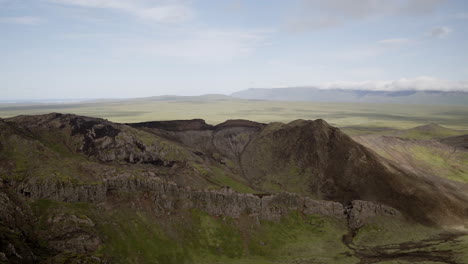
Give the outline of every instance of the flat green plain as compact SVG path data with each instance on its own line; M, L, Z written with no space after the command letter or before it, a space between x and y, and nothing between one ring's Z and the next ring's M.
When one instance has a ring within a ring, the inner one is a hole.
M405 129L427 124L434 123L453 129L468 130L468 106L440 105L374 104L342 103L292 102L248 100L235 99L225 96L201 96L199 97L174 97L163 99L158 97L127 100L108 100L79 103L55 104L0 104L0 117L5 118L20 115L42 114L52 112L67 113L104 118L114 122L124 123L161 120L175 120L201 118L210 124L217 124L229 119L247 119L260 122L287 122L297 119L323 119L332 125L340 127L348 127L349 132L356 132L363 128L370 131L378 131L386 128Z

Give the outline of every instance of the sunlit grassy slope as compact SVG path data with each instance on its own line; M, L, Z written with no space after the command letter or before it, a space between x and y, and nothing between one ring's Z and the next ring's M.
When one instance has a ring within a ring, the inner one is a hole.
M24 114L37 114L54 112L69 113L106 118L115 122L135 122L155 120L165 120L203 118L209 123L216 124L229 119L247 119L262 122L280 121L285 122L297 119L324 119L331 124L340 127L354 126L348 130L365 128L372 130L388 127L400 129L404 129L431 123L436 123L454 129L468 129L468 106L422 105L363 104L353 103L331 103L267 101L243 100L225 96L202 96L198 97L158 97L116 101L99 101L83 103L65 104L40 104L32 105L6 104L0 105L0 117L9 117Z
M351 251L341 242L341 238L347 231L345 222L318 216L303 216L295 212L278 222L264 221L260 224L248 217L237 219L222 216L214 217L198 210L180 212L176 215L166 216L156 216L144 211L136 210L123 206L113 211L100 210L93 205L82 203L59 203L46 200L38 200L31 204L38 216L41 228L47 233L47 220L57 215L75 215L80 218L85 219L90 218L97 224L94 229L86 230L106 239L104 245L94 254L100 257L104 256L114 263L159 263L163 264L180 263L243 263L247 264L260 263L299 263L300 260L323 263L357 263L358 259L352 255ZM57 261L56 263L68 263Z
M403 139L396 137L383 137L376 135L369 135L365 136L357 136L353 137L357 142L371 149L383 157L393 161L400 166L404 168L412 171L424 177L431 175L450 179L451 180L468 183L468 152L460 150L455 150L453 147L445 145L433 140L425 140Z
M105 257L113 263L158 263L162 264L181 263L216 263L245 264L262 263L267 264L330 263L414 263L414 259L421 263L467 263L468 236L453 237L437 229L386 218L375 218L373 222L360 229L352 241L345 243L342 237L349 232L344 221L318 216L305 216L293 211L278 222L266 221L256 222L254 218L244 217L234 219L227 217L212 217L198 210L182 211L175 215L156 216L146 211L130 209L123 200L115 211L101 210L94 205L83 203L61 203L44 200L37 200L30 205L37 214L42 233L49 233L47 221L57 216L73 215L81 219L91 219L97 225L92 228L82 227L84 231L101 237L105 242L93 255L99 257ZM76 261L85 256L64 253L53 258L49 263L83 263ZM430 259L450 260L450 262L431 262ZM418 254L426 257L418 258Z

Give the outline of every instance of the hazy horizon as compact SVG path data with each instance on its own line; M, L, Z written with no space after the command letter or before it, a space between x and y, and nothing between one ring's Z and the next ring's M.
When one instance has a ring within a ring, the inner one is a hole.
M36 0L0 0L0 33L2 37L0 44L0 100L46 100L52 98L129 98L167 95L228 94L250 88L313 86L321 88L334 88L376 90L419 90L468 91L468 54L466 50L468 43L468 4L461 0L398 0L394 1L372 0L347 1L339 0L305 0L257 2L242 0L210 1L167 0Z

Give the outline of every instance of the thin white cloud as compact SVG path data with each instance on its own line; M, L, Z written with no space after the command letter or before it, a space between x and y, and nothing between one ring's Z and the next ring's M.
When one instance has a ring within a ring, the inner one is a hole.
M468 81L448 81L426 76L422 76L415 78L404 78L397 80L366 81L357 82L343 81L323 83L317 85L318 88L327 89L356 89L380 91L390 91L413 90L423 91L424 90L455 91L468 91Z
M407 38L394 38L390 39L385 39L377 41L377 43L382 44L396 45L407 44L411 42L411 40Z
M453 18L463 20L468 19L468 13L457 13L452 16Z
M169 37L159 41L140 40L142 41L129 40L125 48L120 49L117 53L149 55L160 57L167 57L189 62L201 63L208 62L223 62L251 55L259 48L267 44L267 41L272 31L264 30L253 30L249 31L235 30L195 30L197 31L187 32L183 36Z
M430 13L439 5L446 0L409 0L399 1L377 0L355 0L351 1L347 0L305 0L306 6L317 9L321 12L324 12L329 15L342 15L340 16L359 18L377 15L389 15L402 14L409 15Z
M442 26L433 28L430 32L429 31L430 36L440 38L444 38L446 37L453 32L453 29L450 28L445 26Z
M36 25L44 22L44 19L40 17L32 16L14 16L10 17L0 17L0 23L16 24L25 25Z
M171 3L169 4L158 1L128 0L47 0L51 3L74 6L85 8L94 8L115 10L127 13L140 18L151 20L162 23L180 23L188 21L194 17L194 11L189 6L178 3Z
M171 23L175 23L184 22L190 20L193 16L193 11L189 8L185 6L177 5L170 5L168 6L155 7L144 9L139 10L135 13L141 18L155 20L161 22Z
M374 0L304 0L298 11L288 17L286 22L288 30L295 31L302 31L322 29L345 24L346 22L373 17L407 15L421 15L428 14L446 0L404 0L402 1Z
M338 19L330 17L316 17L312 18L306 17L300 17L296 18L291 18L287 23L286 27L289 31L296 32L302 32L312 30L317 30L321 29L334 27L342 23L343 22Z

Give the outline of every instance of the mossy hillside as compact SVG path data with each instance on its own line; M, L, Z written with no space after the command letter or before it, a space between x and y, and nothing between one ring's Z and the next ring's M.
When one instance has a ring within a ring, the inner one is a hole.
M10 164L10 166L1 166L2 172L4 178L13 180L36 179L52 179L64 182L85 182L91 179L93 174L89 172L86 168L93 164L78 154L72 154L68 151L64 152L57 152L58 150L51 149L49 145L36 140L15 135L0 135L0 139L2 143L3 149L0 153L0 161L5 164Z
M357 263L357 258L349 257L352 252L340 241L347 230L346 224L337 220L313 215L304 216L296 212L291 212L291 214L277 222L264 221L251 233L248 248L252 255L262 256L273 262L283 263L304 261L324 263Z
M91 184L101 182L103 178L120 175L146 175L146 171L152 171L156 175L170 179L170 174L177 173L176 177L184 179L184 184L205 188L211 183L213 188L228 186L239 192L256 192L224 166L218 167L212 164L201 161L199 157L193 158L189 151L172 142L162 140L155 136L145 132L137 132L154 140L146 143L155 144L161 148L163 158L180 162L176 172L172 171L170 167L160 166L155 166L151 164L133 164L132 167L114 163L104 163L72 151L67 144L65 134L56 137L51 135L47 144L42 143L42 139L26 138L17 135L1 134L2 150L0 154L0 174L1 178L20 181L25 180L36 182L41 181L55 181L76 184ZM139 130L129 128L134 132ZM190 156L187 161L186 156Z
M31 155L31 151L34 151L36 146L32 142L23 140L22 138L16 135L8 135L0 134L0 139L2 150L0 153L0 161L3 166L0 167L1 173L5 178L10 179L20 180L24 178L28 170L28 167Z
M459 253L456 258L457 261L461 263L468 263L468 235L464 235L466 236L459 237L457 240L458 244L457 242L456 245L454 245L456 251L459 252Z
M61 156L50 150L45 146L36 140L28 139L15 135L0 135L0 138L2 143L3 149L0 153L0 160L5 164L9 164L9 166L2 166L6 179L21 180L32 174L33 172L37 175L38 171L48 165L52 165L55 167L60 167L56 163L61 160Z
M191 263L191 257L188 251L177 242L170 239L155 221L145 214L126 211L122 211L99 216L106 218L98 221L98 231L106 237L106 241L102 247L96 254L109 259L114 263Z
M340 130L346 134L350 136L367 135L371 134L375 134L379 135L393 132L395 129L389 127L369 126L348 126L346 127L340 127Z
M463 135L468 133L468 131L464 130L458 130L452 129L435 124L429 124L408 129L397 129L388 127L370 126L353 126L345 127L341 128L342 131L351 136L366 135L374 135L389 136L393 136L406 139L417 139L422 140L437 139L454 136Z
M414 223L410 223L388 218L377 217L370 223L359 229L349 247L354 249L358 256L365 257L374 255L376 259L394 259L392 260L376 262L374 263L414 263L414 260L418 260L418 263L447 263L468 264L468 237L465 233L453 232L431 227L424 226ZM423 256L423 258L416 259L405 259L405 256ZM445 261L450 260L450 262Z
M416 223L410 224L406 221L382 217L375 217L371 222L358 230L353 240L353 244L357 246L363 246L367 247L372 246L378 246L411 242L416 242L430 237L439 234L442 230L435 228L421 225Z
M460 131L454 130L435 124L423 125L425 126L416 127L411 129L394 132L394 135L402 138L413 139L431 139L447 137L461 135L466 134L466 131Z
M48 149L63 158L69 158L85 160L93 160L98 161L95 152L100 152L111 156L116 151L115 147L132 152L150 151L164 161L179 162L196 159L197 157L190 152L176 143L161 138L155 135L136 129L127 126L116 124L109 124L102 120L94 120L89 122L93 127L86 128L70 126L67 120L63 120L53 119L40 126L28 128L29 133L22 138L32 141L36 140ZM83 139L83 133L88 133L91 129L95 129L98 133L97 138L93 138L93 134L86 135L85 138L90 137L91 143ZM104 124L108 127L101 131L98 124ZM17 134L23 135L24 129L18 129ZM81 117L73 117L75 121ZM81 129L86 129L77 133L75 133ZM28 123L22 124L27 125Z
M420 166L425 167L433 171L438 176L447 178L453 180L468 183L468 153L464 152L448 152L433 148L424 146L415 146L410 148L410 152L413 158L418 162Z
M92 205L85 203L63 203L46 200L35 200L30 202L30 207L36 219L34 223L34 229L36 233L38 241L36 242L43 248L49 248L49 242L45 236L52 236L57 232L57 228L64 230L68 230L72 226L65 225L58 223L51 224L50 220L54 217L60 215L74 215L82 219L87 218L92 207ZM52 264L79 263L84 260L89 261L83 263L96 263L89 260L90 254L78 254L70 252L64 252L60 254L54 250L48 249L48 253L41 256L44 261L40 263ZM85 225L80 225L79 228L91 233L95 233L95 230Z
M414 140L402 139L393 137L372 136L362 136L354 137L355 140L376 152L381 156L395 162L400 166L413 171L425 177L431 175L461 182L468 182L468 152L460 151L433 140Z
M190 212L190 220L188 225L183 222L175 225L175 228L183 233L183 244L187 244L196 249L198 248L195 258L202 258L213 256L224 256L230 258L241 258L245 254L244 249L244 239L242 235L242 231L237 224L236 220L231 218L222 216L216 217L211 216L198 209L192 209Z
M309 184L310 186L309 178L312 174L312 171L308 168L302 168L298 163L292 155L288 162L276 164L275 168L263 170L263 173L257 175L262 179L259 184L258 188L267 192L271 192L272 193L286 191L295 193L304 194L311 196L312 195L309 191ZM270 168L267 166L269 157L262 156L264 157L260 157L264 162L260 161L258 164L258 168ZM277 159L272 157L273 158L269 161Z
M236 175L233 174L226 170L227 169L217 167L212 165L211 169L212 173L209 179L216 183L217 185L222 186L222 187L227 186L238 192L245 193L256 193L257 191L253 189L245 183L245 179L242 179Z
M68 252L66 252L53 257L41 262L41 264L81 264L85 263L88 264L101 264L100 260L92 257L81 255L83 254L79 254Z
M78 150L82 145L82 139L78 136L71 136L72 133L70 127L66 127L63 129L48 129L46 130L42 129L35 132L36 138L43 144L52 150L64 157L79 158L85 159L85 156L83 154L79 155Z
M75 215L80 218L85 218L96 213L97 213L96 208L94 205L87 203L73 203L57 202L49 200L43 199L35 200L30 203L31 208L38 219L37 223L39 230L47 230L50 226L48 219L53 216L59 214L64 214Z
M109 238L110 244L105 245L100 254L113 256L118 263L260 263L295 263L299 260L318 261L322 263L355 263L357 259L347 256L348 249L344 245L338 246L341 242L341 236L345 231L327 220L304 218L298 214L287 217L279 223L263 221L259 227L252 221L248 227L240 225L239 221L225 217L214 217L197 210L192 210L190 214L181 215L158 220L158 224L150 220L150 216L143 214L133 214L130 218L113 225L104 227L105 233ZM127 218L122 215L113 215L112 219Z
M411 260L410 261L402 260L391 260L389 261L384 261L374 262L374 264L414 264L415 262ZM432 261L418 261L417 264L446 264L446 262Z
M197 158L184 148L177 143L167 140L148 132L138 129L126 126L122 126L121 128L125 134L125 137L129 135L134 138L141 142L148 147L152 147L156 149L163 160L182 162L193 160L197 160ZM116 138L117 140L121 139L125 141L125 139L123 139L124 135L120 134Z
M468 235L464 234L466 235L458 236L454 239L450 239L440 240L428 246L425 250L429 252L448 251L453 252L453 258L454 262L458 263L467 264L468 262Z
M199 210L179 212L175 215L165 216L156 216L144 211L131 209L125 206L120 206L114 210L103 210L93 205L81 203L73 204L61 203L44 200L39 200L32 203L32 208L39 218L38 227L46 232L48 228L47 219L56 214L71 214L85 218L90 218L96 225L93 230L87 230L97 234L102 238L103 243L99 250L92 255L99 257L104 257L115 263L162 263L166 264L175 263L296 263L300 261L318 261L322 263L356 263L357 258L349 257L350 252L341 242L341 236L347 231L345 223L331 219L315 216L303 216L297 213L293 212L279 222L262 221L259 225L254 219L247 217L240 219L234 219L226 217L213 217ZM66 254L60 257L64 259L78 259L91 256Z
M286 191L306 195L313 198L317 198L314 194L310 192L309 185L310 187L310 182L309 178L313 174L311 170L307 168L305 169L297 166L296 162L292 161L290 163L284 164L284 168L280 170L272 171L266 173L267 177L263 180L259 186L259 189L273 193Z
M236 175L231 172L229 168L225 167L221 167L208 163L204 163L188 162L187 164L189 168L197 174L203 177L211 184L210 188L216 189L221 187L229 187L238 192L245 193L256 193L257 191L250 187L245 181L245 180Z
M293 140L298 131L288 127L298 124L293 124L271 123L263 129L259 136L255 139L254 143L249 144L248 148L244 152L242 158L242 164L244 171L248 172L250 181L257 182L256 188L269 192L276 192L285 191L310 195L310 178L313 172L303 161L308 159L290 151L290 149L299 148L302 144ZM285 132L292 133L290 136L285 136ZM285 157L282 153L291 153ZM304 153L307 155L314 155L310 153Z
M25 180L37 182L38 181L54 181L77 184L84 184L97 183L101 182L103 178L122 174L129 175L136 175L145 174L146 171L157 171L158 176L169 173L169 168L162 166L156 167L150 164L135 164L131 167L114 163L104 163L79 153L73 148L77 147L71 143L75 139L68 139L67 133L53 130L49 136L47 132L39 133L44 135L34 138L13 134L0 133L1 148L0 155L0 177L3 179L20 181ZM168 149L163 155L175 156L170 158L177 160L181 159L185 161L186 150L176 146L174 148L179 149L171 154L170 150L174 144L168 142ZM156 136L149 135L155 138Z

